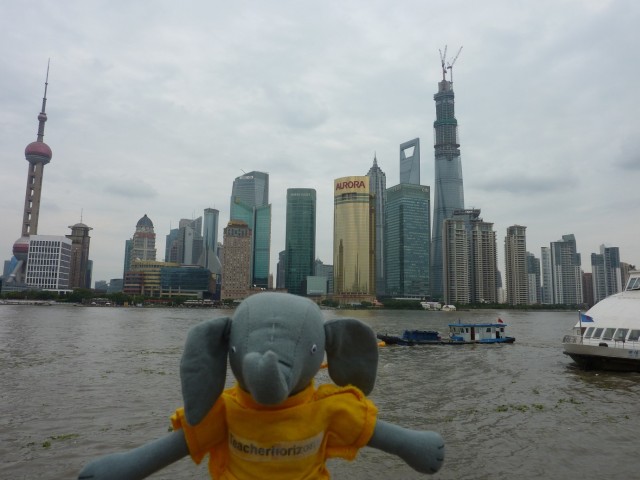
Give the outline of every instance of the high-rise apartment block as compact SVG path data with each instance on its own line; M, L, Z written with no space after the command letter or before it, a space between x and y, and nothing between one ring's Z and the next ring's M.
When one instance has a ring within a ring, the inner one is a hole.
M608 247L601 245L599 254L591 253L591 260L593 288L594 304L611 295L620 292L623 288L620 264L619 247Z
M289 293L300 295L306 295L306 287L307 277L314 275L316 228L316 190L307 188L289 188L287 192L286 218L285 255L285 287Z
M455 210L451 218L445 219L442 240L443 245L444 299L445 303L497 303L497 262L496 239L493 223L486 222L481 218L479 209Z
M550 247L541 247L541 278L542 276L541 301L542 304L554 304L553 285L553 271L551 261L551 252Z
M526 226L515 225L507 228L507 233L505 239L506 288L507 302L510 305L525 305L529 304L526 248Z
M409 184L420 185L420 145L419 138L414 139L400 144L400 184Z
M430 235L430 187L416 184L400 184L387 189L385 237L386 289L387 294L394 297L415 298L425 298L429 295Z
M221 294L221 299L235 299L239 300L245 298L250 294L251 284L252 231L245 222L236 220L231 220L223 231L224 252Z
M534 254L530 252L526 252L526 259L528 283L528 304L537 304L541 303L542 296L541 277L541 272L540 259L536 258Z
M93 229L81 222L69 227L72 233L66 236L72 241L71 261L70 282L70 288L80 288L87 289L91 288L91 273L89 257L90 238L89 231Z
M252 256L251 260L252 284L259 288L268 288L270 269L271 216L271 206L268 202L269 194L269 177L267 173L254 171L236 178L233 183L231 199L230 220L237 220L245 222L252 232Z
M433 218L431 253L431 291L433 299L438 299L442 297L446 288L443 282L443 275L449 275L449 281L451 272L447 274L444 269L452 266L443 259L444 250L443 245L444 241L443 237L444 221L452 217L456 210L464 209L464 198L462 168L458 137L458 127L454 109L454 94L452 81L445 80L447 71L443 65L443 79L438 85L438 91L434 96L436 107L436 119L434 123L435 171Z
M375 297L375 205L373 197L370 193L369 176L350 176L336 179L334 183L334 236L333 247L334 269L334 298L341 302L373 301Z
M582 285L581 257L577 250L575 236L572 234L562 235L562 239L550 244L551 271L553 294L553 304L578 305L583 302Z
M376 156L374 156L373 164L366 175L369 177L370 193L374 197L375 209L375 259L376 281L376 294L380 296L385 295L385 278L386 274L385 267L385 234L384 234L386 211L386 175L378 165Z

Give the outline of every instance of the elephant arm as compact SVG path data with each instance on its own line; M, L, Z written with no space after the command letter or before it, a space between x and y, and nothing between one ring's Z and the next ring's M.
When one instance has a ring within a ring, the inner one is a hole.
M430 431L420 431L410 430L378 419L372 436L369 442L368 446L399 456L410 466L418 472L432 474L437 472L442 466L444 459L444 443L442 438L438 433Z
M189 453L183 430L177 430L161 438L127 452L111 454L97 459L85 466L78 476L78 480L135 480L142 479L188 455Z

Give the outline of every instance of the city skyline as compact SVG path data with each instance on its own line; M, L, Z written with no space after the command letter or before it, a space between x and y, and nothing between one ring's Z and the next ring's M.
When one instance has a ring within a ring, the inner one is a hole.
M625 49L636 43L640 7L633 2L571 2L517 6L493 0L467 13L459 4L426 6L417 3L391 15L383 4L368 5L365 16L357 4L312 11L296 4L215 7L202 2L194 12L161 1L154 10L134 5L105 9L72 3L59 6L37 1L29 5L8 5L0 24L12 40L0 46L5 61L1 67L0 155L3 169L0 246L6 261L20 235L24 197L24 147L35 138L47 60L51 56L45 141L56 154L46 171L37 233L64 236L80 220L91 228L91 254L94 281L121 277L124 244L137 220L146 213L153 219L161 253L165 236L179 219L212 207L220 211L218 239L229 219L228 203L233 179L251 170L269 172L272 213L270 271L274 276L278 252L284 249L287 188L314 188L317 192L317 258L332 264L333 179L365 173L375 155L389 185L399 184L398 145L410 138L421 138L421 183L433 189L433 92L441 76L438 49L464 45L453 76L465 181L465 208L482 208L483 217L493 224L500 245L510 224L527 226L527 250L535 254L567 234L574 234L585 272L590 270L588 259L603 244L620 247L620 261L640 265L639 226L634 220L632 207L639 199L640 162L634 106L640 103L634 82L640 75L640 65ZM498 247L499 267L504 274L504 250ZM553 22L544 14L546 7L554 10ZM32 24L38 24L38 36L30 34ZM616 126L602 121L616 117ZM412 35L393 35L400 29Z

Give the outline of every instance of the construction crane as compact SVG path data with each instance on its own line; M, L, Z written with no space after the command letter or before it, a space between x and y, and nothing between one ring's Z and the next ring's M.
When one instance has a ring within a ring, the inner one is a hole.
M445 45L444 52L444 53L439 49L440 56L442 69L443 78L443 82L446 78L446 69L445 65L447 49L447 45Z
M450 70L450 82L453 83L453 66L455 63L462 49L462 46L461 46L456 55L451 62L451 63L448 64L447 69Z

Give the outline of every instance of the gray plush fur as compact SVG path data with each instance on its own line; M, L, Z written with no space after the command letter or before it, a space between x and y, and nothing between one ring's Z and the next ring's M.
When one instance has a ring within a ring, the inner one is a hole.
M308 386L318 371L326 353L329 375L338 386L354 385L367 394L374 388L379 352L375 335L367 325L355 319L335 319L325 322L321 311L316 304L305 298L287 294L266 292L249 297L240 304L231 318L220 318L204 322L192 328L188 334L180 367L185 416L190 424L195 425L204 418L224 389L228 359L232 371L240 387L250 393L257 402L266 405L278 405L289 396L299 392ZM181 430L126 453L108 455L92 462L83 469L78 479L141 479L189 454ZM400 456L415 470L425 473L434 473L441 467L444 457L444 444L438 433L411 431L378 419L369 446Z

